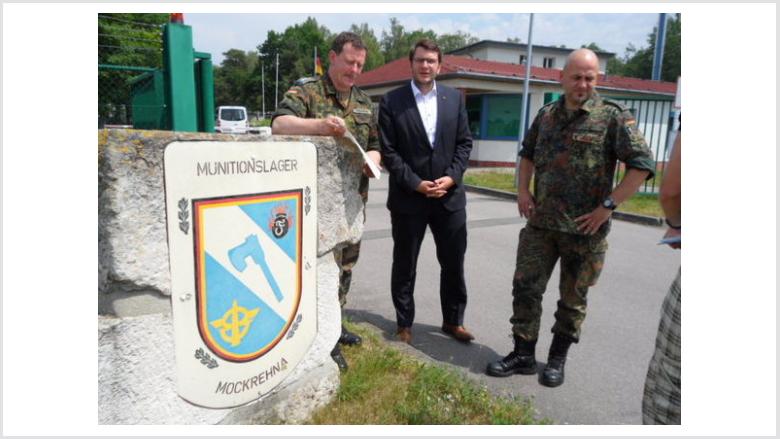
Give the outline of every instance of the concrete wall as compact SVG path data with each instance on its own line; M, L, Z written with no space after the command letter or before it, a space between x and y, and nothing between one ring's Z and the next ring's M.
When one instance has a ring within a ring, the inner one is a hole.
M98 210L98 345L99 353L98 390L99 404L98 423L103 424L153 424L292 423L304 421L311 411L329 401L335 394L339 381L338 369L329 354L340 333L341 316L338 301L338 268L333 257L333 250L360 239L363 229L364 211L357 191L362 162L358 153L346 143L328 137L237 135L129 130L100 130L98 146L99 201ZM235 409L208 409L192 405L177 396L170 298L170 279L166 233L162 158L165 146L171 142L188 140L233 141L312 141L318 148L318 310L318 334L306 356L282 383L263 399Z
M520 52L516 50L500 47L488 47L483 49L484 56L481 54L474 53L474 58L484 60L518 64Z
M516 163L512 159L517 156L517 141L475 140L469 160L471 166L512 166Z

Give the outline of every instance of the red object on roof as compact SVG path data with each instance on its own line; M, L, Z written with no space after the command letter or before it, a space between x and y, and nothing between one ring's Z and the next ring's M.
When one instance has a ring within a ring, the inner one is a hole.
M526 65L473 59L469 57L450 55L444 55L439 76L449 75L478 76L494 76L502 78L515 78L522 80L525 76ZM355 83L359 86L365 88L411 80L411 72L408 58L401 58L370 71L363 73ZM675 95L678 84L672 82L664 82L633 78L608 75L606 78L602 75L599 79L597 88L612 88L633 91ZM531 66L531 81L547 81L558 82L561 70Z

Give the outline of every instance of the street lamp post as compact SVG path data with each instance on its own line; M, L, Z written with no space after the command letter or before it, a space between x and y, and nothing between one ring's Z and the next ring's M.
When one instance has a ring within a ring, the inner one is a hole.
M527 130L527 123L528 119L527 115L529 107L529 86L532 58L532 52L533 48L532 44L533 36L533 26L534 14L530 13L529 28L527 48L525 80L524 78L523 93L523 102L521 112L521 117L519 125L519 130L514 179L516 187L519 188L519 180L520 158L519 153L522 148L522 141Z

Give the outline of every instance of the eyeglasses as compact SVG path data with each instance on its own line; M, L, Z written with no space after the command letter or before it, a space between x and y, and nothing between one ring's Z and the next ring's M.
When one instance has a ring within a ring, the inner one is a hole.
M437 64L439 59L435 58L419 58L415 57L414 59L413 57L413 62L417 64L426 64L424 63L431 64Z

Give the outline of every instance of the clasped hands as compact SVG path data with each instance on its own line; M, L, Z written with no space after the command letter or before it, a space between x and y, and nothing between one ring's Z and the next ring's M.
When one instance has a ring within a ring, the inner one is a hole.
M454 186L455 182L450 176L444 176L432 181L424 180L420 182L416 190L429 198L440 198L447 194L448 189Z

